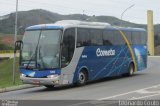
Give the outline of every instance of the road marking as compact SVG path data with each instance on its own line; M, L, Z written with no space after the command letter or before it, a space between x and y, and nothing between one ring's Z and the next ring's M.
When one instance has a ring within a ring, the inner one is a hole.
M156 85L149 87L144 88L132 91L125 93L119 94L112 96L101 98L97 100L102 100L113 99L117 97L124 96L128 94L135 93L137 93L144 90L154 88L160 87L160 84ZM146 97L148 96L144 96L144 98ZM150 94L149 96L151 96ZM154 95L155 95L155 94L154 93ZM160 94L159 93L159 95L160 95ZM135 99L136 99L136 98L135 97Z
M137 97L133 97L130 99L128 100L137 100L146 98L160 95L160 93L158 94L154 94L145 96ZM80 106L85 104L89 104L87 103L91 104L93 104L91 103L95 101L85 101L87 102L83 102L69 105L67 106ZM103 105L103 101L101 105L100 104L97 106L106 106L106 104L104 104ZM107 104L108 105L112 104L114 103L109 103L111 104ZM98 100L100 100L99 98ZM154 87L153 86L153 88L154 88ZM125 92L125 94L126 94L126 93ZM113 97L113 96L112 95L112 97ZM115 96L114 95L114 97L115 97ZM101 98L101 100L102 100L102 99ZM103 98L103 100L104 100L104 99Z
M135 100L142 99L150 97L156 96L160 95L160 94L152 94L154 95L149 95L136 98L135 96L133 99L129 99L131 100Z
M137 93L142 94L151 94L156 93L160 93L160 91L152 91L142 90L138 90Z

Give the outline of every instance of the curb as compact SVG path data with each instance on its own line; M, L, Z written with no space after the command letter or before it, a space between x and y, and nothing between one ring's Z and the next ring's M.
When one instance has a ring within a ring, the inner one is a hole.
M2 93L6 92L19 90L24 89L36 87L39 87L39 85L35 85L25 84L24 85L14 86L12 87L0 88L0 93Z

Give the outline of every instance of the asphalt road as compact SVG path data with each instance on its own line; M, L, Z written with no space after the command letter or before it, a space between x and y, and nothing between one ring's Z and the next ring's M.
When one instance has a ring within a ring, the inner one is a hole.
M51 100L88 100L86 101L95 100L141 100L139 99L146 100L160 100L160 57L149 57L148 63L148 67L146 70L136 73L134 76L130 77L121 77L107 78L102 80L91 82L86 85L81 87L67 86L60 87L51 90L44 87L38 87L27 89L15 91L8 92L4 93L0 93L0 100Z

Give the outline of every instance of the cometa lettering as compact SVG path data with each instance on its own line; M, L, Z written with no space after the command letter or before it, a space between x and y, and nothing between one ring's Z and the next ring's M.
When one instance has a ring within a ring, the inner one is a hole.
M115 50L112 49L108 50L101 50L99 47L96 51L96 53L97 57L104 56L114 56L115 54Z

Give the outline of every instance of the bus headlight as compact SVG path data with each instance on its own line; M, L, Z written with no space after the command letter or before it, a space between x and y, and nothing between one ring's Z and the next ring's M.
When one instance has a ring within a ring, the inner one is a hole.
M26 77L26 75L24 74L19 75L22 77Z
M47 78L55 78L55 79L60 77L58 76L60 75L55 74L57 75L48 75Z

